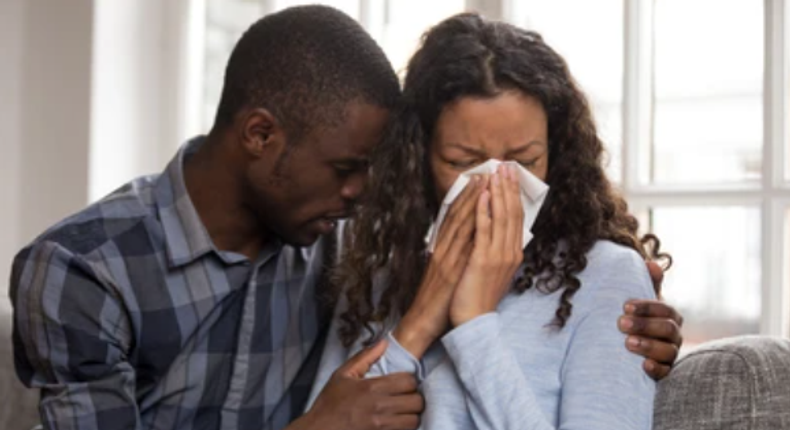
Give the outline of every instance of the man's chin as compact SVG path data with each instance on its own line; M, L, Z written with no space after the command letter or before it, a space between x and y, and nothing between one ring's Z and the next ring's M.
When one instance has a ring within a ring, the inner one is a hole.
M317 241L323 234L315 229L301 229L301 230L282 236L281 239L284 243L294 247L309 247L316 243Z

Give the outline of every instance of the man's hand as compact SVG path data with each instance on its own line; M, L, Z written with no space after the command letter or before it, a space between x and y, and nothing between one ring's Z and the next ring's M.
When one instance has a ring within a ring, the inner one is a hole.
M621 331L629 335L626 341L626 346L629 350L646 358L643 365L645 372L656 380L662 379L668 375L678 355L682 342L681 328L683 324L683 317L673 308L660 300L630 300L624 306L624 315L620 318L618 325ZM660 297L663 270L653 261L647 263L649 272L658 296Z
M288 429L293 430L321 429L326 430L411 430L419 427L419 416L424 407L423 397L417 391L418 386L414 375L403 373L368 379L363 379L371 366L383 355L387 347L386 340L379 343L358 353L335 372L308 413L293 423Z

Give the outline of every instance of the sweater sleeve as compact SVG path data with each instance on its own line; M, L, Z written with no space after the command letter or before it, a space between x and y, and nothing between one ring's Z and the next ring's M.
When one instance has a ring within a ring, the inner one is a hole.
M591 288L573 309L579 314L562 330L572 330L560 377L562 388L557 427L554 417L545 417L531 387L531 369L520 366L516 353L529 353L528 346L509 345L502 336L502 322L498 313L490 313L472 320L450 332L443 339L444 346L453 362L464 389L468 409L476 428L482 430L589 430L650 429L652 424L652 408L655 384L641 369L641 359L624 348L625 336L618 331L616 324L624 302L632 298L653 298L651 283L644 264L634 252L616 252L616 259L608 258L597 262L584 288Z
M387 349L381 359L374 364L366 375L367 378L402 372L414 374L419 382L423 382L425 375L425 371L423 363L415 357L399 344L390 330L387 336L388 344Z

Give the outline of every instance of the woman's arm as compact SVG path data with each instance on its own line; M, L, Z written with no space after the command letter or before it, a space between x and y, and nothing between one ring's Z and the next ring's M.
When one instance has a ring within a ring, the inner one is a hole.
M603 269L590 281L596 284L583 287L591 289L582 300L581 291L577 295L573 316L564 330L572 330L571 338L559 378L562 384L558 427L539 407L533 388L536 384L533 377L541 368L523 368L517 359L519 354L528 354L534 350L528 345L512 345L503 339L500 315L496 312L484 314L462 324L443 338L444 345L455 366L466 393L467 405L476 427L481 430L523 429L536 430L583 430L651 429L654 382L642 371L640 358L623 348L624 336L617 329L616 322L624 301L630 298L649 298L653 295L644 265L635 253L617 248L616 258L609 261L590 262ZM608 244L608 249L615 249L614 245Z

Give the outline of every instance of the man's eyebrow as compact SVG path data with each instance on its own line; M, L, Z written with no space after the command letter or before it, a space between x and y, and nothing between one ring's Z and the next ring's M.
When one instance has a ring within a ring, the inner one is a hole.
M446 143L446 147L447 146L456 148L473 155L481 157L486 156L485 152L479 149L471 147L455 142L450 142Z

